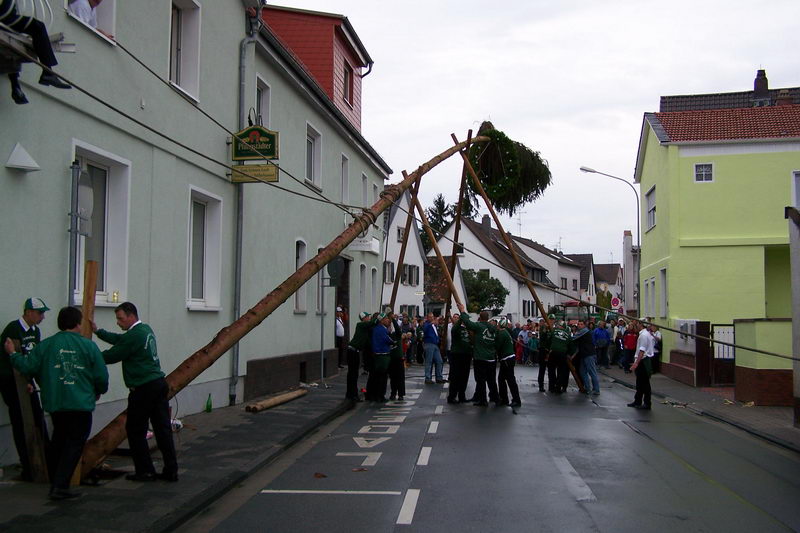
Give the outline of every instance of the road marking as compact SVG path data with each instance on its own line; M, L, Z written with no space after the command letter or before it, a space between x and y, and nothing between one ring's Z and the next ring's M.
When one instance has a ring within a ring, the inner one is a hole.
M404 422L407 417L405 415L399 416L376 415L374 418L369 420L370 423L400 423Z
M443 385L443 389L448 389L449 387L449 381L448 383L444 383Z
M576 499L576 501L596 501L596 497L588 486L566 458L562 456L554 456L553 460L564 478L568 489Z
M438 415L443 413L443 410L444 406L442 405L437 405L435 409L434 414Z
M446 392L442 392L440 395L440 399L446 399L448 395L448 393Z
M398 413L403 412L407 413L411 411L413 409L410 407L403 407L397 406L399 407L384 407L379 409L379 411L384 412Z
M428 465L432 449L432 447L422 447L418 458L417 465L420 466L426 466Z
M372 448L378 445L390 440L392 437L367 438L357 437L353 437L353 439L359 448Z
M437 421L432 421L429 426L428 432L429 434L433 434L437 433L438 429L439 422Z
M419 499L420 489L408 489L401 508L396 524L403 525L408 525L412 524L414 514L418 499Z
M407 388L406 391L406 393L421 393L425 390L421 388L417 389L413 389Z
M413 400L405 400L401 401L389 401L385 404L387 405L392 406L410 406L415 405L416 402Z
M387 495L398 496L403 494L399 491L365 491L343 490L275 490L265 489L260 492L263 494L301 494L324 495Z
M412 400L417 399L419 399L420 395L420 393L412 393L408 394L408 392L404 397Z
M380 458L383 452L339 452L335 455L339 456L350 457L361 456L365 456L365 458L361 464L361 466L375 466Z
M396 434L400 427L401 426L395 425L373 424L375 425L370 425L364 426L357 432L364 435L364 433L371 434Z

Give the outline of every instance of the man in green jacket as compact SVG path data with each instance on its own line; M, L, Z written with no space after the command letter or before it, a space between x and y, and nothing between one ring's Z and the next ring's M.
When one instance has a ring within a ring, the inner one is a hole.
M133 481L153 481L157 479L174 482L178 480L176 455L172 434L168 400L168 387L159 361L155 336L150 326L139 321L137 308L130 302L124 302L115 308L117 325L126 333L117 334L92 326L98 338L113 346L102 353L106 364L122 362L123 381L129 389L126 426L127 436L136 473L127 475L126 479ZM150 455L146 437L149 422L152 426L154 435L163 460L163 471L157 475Z
M460 316L457 312L452 318L453 327L450 332L451 337L450 362L450 386L447 401L449 403L467 403L466 388L468 383L473 350L469 335L469 331L460 321Z
M476 385L475 399L474 406L487 406L486 388L489 388L489 400L498 403L499 399L496 380L496 359L495 336L498 329L488 322L488 312L480 311L478 322L472 322L465 310L463 304L459 304L460 315L459 320L468 330L474 333L473 365Z
M360 321L355 325L355 330L348 346L347 353L347 362L348 370L347 375L346 398L358 402L364 401L360 398L357 384L358 380L358 375L361 358L366 364L367 353L370 349L371 341L371 329L377 323L377 319L373 318L368 311L364 311L359 315Z
M20 479L24 481L31 481L32 477L21 406L16 383L10 360L4 352L0 352L0 393L7 406L14 440L22 470ZM45 319L45 314L49 309L41 298L33 297L27 299L24 304L23 314L20 318L11 322L5 327L0 335L0 344L4 344L8 338L15 342L15 350L23 354L29 353L41 340L41 331L38 325ZM35 423L45 442L47 441L47 434L44 416L38 396L34 391L34 385L29 383L28 388L29 394L26 400L30 401Z
M514 372L515 360L514 342L510 333L510 325L505 317L498 318L498 332L495 338L496 353L499 363L498 384L500 405L509 405L509 399L508 395L510 390L511 396L510 407L517 407L521 406L521 400Z
M80 336L81 311L73 307L65 307L60 310L57 318L58 326L61 331L40 343L27 355L15 352L13 340L6 339L4 347L14 368L24 375L36 378L41 386L44 409L51 414L54 429L51 447L50 468L51 480L50 499L61 500L79 497L80 493L69 490L69 483L91 430L92 416L96 400L108 389L108 372L98 347L90 340Z

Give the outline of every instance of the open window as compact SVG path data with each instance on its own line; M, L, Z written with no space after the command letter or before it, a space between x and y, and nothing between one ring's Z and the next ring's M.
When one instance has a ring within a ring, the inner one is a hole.
M115 33L116 7L116 0L65 0L65 6L67 14L73 19L100 36L113 42Z

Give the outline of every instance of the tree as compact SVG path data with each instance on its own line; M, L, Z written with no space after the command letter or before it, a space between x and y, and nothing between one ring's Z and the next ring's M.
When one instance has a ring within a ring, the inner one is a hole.
M441 192L433 199L433 205L425 210L432 230L437 237L441 235L447 226L451 223L454 213L452 207L447 204ZM429 240L424 228L420 228L420 234L426 253L433 247Z
M472 269L467 269L462 271L463 280L468 301L469 301L468 310L471 312L479 312L483 310L501 310L510 291L496 278L490 277L487 270L476 271Z

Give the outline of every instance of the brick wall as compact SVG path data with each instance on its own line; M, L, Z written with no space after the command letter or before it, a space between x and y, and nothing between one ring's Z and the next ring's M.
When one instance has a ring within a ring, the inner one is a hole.
M307 382L319 380L320 374L320 353L317 351L294 354L278 357L248 360L247 365L247 371L244 381L244 401L248 401L254 398L287 390L298 386L304 372ZM325 350L326 369L326 378L338 373L338 355L336 349Z
M753 401L755 405L766 406L794 406L793 391L793 370L758 369L736 366L735 375L735 400L743 402Z

